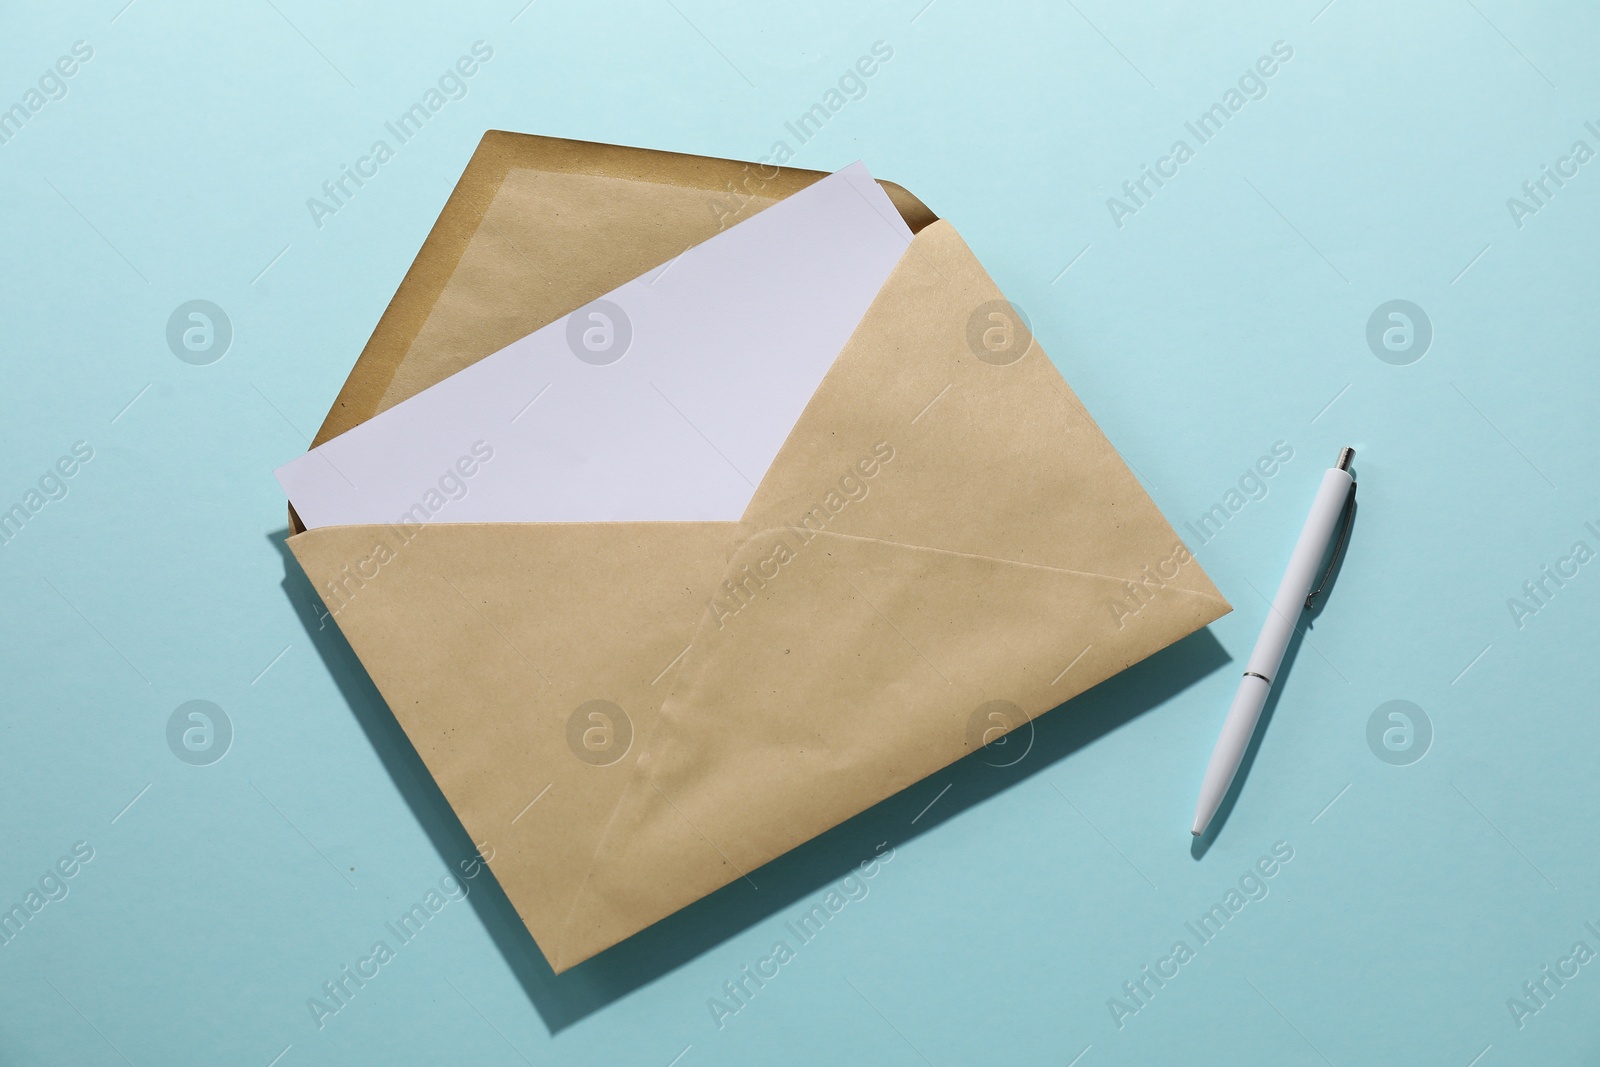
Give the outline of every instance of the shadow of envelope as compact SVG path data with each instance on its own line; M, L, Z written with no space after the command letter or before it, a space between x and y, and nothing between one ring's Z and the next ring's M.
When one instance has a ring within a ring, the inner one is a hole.
M896 186L884 186L917 236L800 417L739 522L502 523L327 527L295 533L287 542L475 843L553 969L560 973L755 869L1228 612L1228 607L951 226ZM567 313L821 176L817 173L494 132L487 134L318 435L319 443ZM995 701L1019 714L991 720Z

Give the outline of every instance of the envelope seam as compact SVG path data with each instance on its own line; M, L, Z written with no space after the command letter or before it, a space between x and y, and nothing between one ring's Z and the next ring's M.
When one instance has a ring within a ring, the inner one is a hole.
M819 538L831 538L887 545L895 548L930 552L1057 573L1122 583L1136 580L1099 573L1010 559L1002 557L895 541L884 538L840 533L832 531L821 531L813 535ZM1185 588L1181 586L1169 586L1178 592L1227 603L1220 594ZM783 531L777 527L769 527L744 539L734 553L735 558L745 545L766 533Z

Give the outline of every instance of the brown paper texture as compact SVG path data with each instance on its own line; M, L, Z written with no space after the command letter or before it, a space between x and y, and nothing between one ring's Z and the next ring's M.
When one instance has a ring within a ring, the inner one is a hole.
M571 967L967 754L984 741L973 712L999 699L1035 717L1230 610L1037 345L1005 366L979 359L967 336L972 312L1003 297L949 224L919 215L916 238L801 417L739 523L432 524L418 528L332 527L296 534L289 544L474 841L490 845L497 878L556 972ZM500 173L446 272L425 250L407 278L411 301L442 276L426 315L392 307L372 342L324 428L343 429L671 256L670 248L721 223L702 200L701 163L670 180L619 179L614 170ZM607 267L578 265L595 256L594 233L646 220L675 236L640 241ZM599 216L592 229L563 217L576 201ZM610 746L584 760L589 728Z

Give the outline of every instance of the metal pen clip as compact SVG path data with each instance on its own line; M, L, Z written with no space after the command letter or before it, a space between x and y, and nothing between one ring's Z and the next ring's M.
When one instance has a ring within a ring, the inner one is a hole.
M1326 570L1317 584L1306 597L1305 609L1310 610L1316 597L1321 593L1344 551L1353 521L1357 483L1353 479L1343 510L1342 526ZM1355 453L1352 448L1344 447L1340 453L1336 468L1348 472Z

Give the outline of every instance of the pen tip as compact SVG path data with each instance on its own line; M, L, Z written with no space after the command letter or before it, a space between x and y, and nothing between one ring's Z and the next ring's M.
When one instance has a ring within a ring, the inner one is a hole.
M1355 454L1355 450L1350 447L1345 447L1341 451L1336 465L1337 469L1348 471Z

